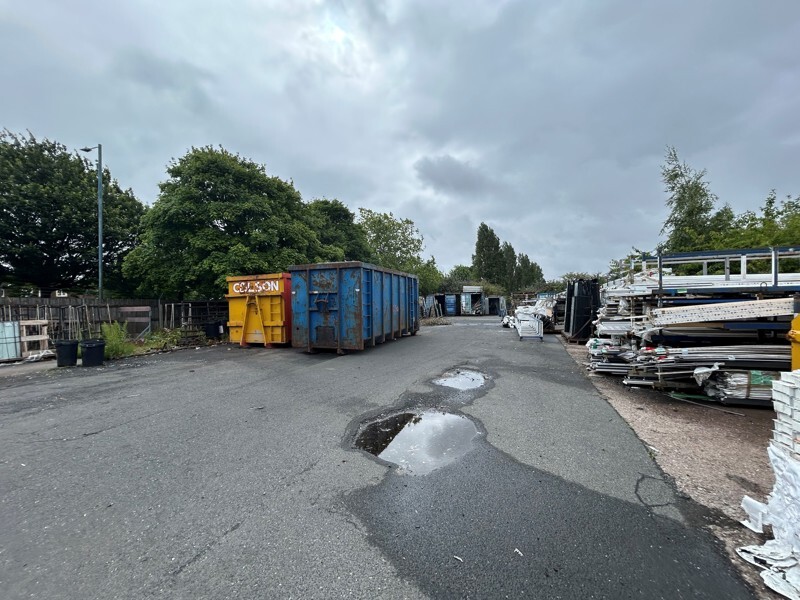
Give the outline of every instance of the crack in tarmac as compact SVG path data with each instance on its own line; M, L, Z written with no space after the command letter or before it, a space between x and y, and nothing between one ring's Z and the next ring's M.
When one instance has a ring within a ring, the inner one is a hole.
M237 530L242 524L242 522L237 522L222 534L209 543L187 561L179 566L178 568L170 572L169 575L175 577L179 575L190 566L202 558L214 547L218 544L229 534Z
M51 442L67 442L79 440L115 429L134 422L152 417L169 411L176 410L175 408L168 408L119 423L94 431L83 433L77 436L57 438L49 438L41 440L19 441L15 441L16 444L31 444ZM16 435L32 435L29 433L25 434L19 433Z

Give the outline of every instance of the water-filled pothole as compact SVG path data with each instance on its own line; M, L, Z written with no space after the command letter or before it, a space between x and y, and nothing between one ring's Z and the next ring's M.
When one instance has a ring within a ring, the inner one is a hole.
M475 440L480 434L474 423L466 416L429 410L421 413L403 413L384 418L365 427L358 436L355 443L356 447L367 451L386 461L400 466L403 470L415 475L424 475L444 466L464 455L472 449Z
M480 372L462 369L456 369L451 371L445 372L441 378L433 380L433 384L453 388L460 390L469 390L481 387L486 382L486 376Z

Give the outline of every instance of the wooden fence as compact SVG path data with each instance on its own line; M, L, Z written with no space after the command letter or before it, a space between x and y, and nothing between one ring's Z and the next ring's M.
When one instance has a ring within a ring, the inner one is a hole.
M49 339L83 339L100 336L100 324L115 322L126 323L130 335L139 336L156 329L200 328L207 323L227 322L228 314L227 301L200 301L173 303L165 303L159 300L133 299L112 299L100 301L92 298L10 298L2 297L0 301L0 322L46 321Z

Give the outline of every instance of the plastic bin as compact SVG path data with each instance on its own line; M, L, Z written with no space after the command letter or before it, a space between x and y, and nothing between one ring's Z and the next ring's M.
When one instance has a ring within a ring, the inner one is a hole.
M80 342L80 345L82 357L82 366L85 367L102 366L104 359L105 340L101 339L88 339Z
M63 367L76 366L77 362L78 348L78 340L56 340L54 343L56 351L57 365L59 367Z
M418 301L418 280L416 276L360 262L350 262L297 265L289 267L292 277L292 309L293 321L292 346L310 351L314 349L334 349L341 353L348 350L360 350L393 339L416 334L419 328Z
M222 322L220 321L211 322L205 323L203 327L205 335L207 339L220 339L222 336Z
M242 347L251 344L262 344L266 346L290 343L292 334L291 277L289 273L226 277L229 288L227 296L229 308L228 328L231 342L238 342Z

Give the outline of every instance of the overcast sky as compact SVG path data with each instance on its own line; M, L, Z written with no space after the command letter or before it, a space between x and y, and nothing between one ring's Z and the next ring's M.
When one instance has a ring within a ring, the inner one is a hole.
M758 208L772 187L780 196L800 194L800 2L793 0L650 1L646 0L520 1L343 1L338 2L175 0L80 1L0 0L0 127L60 141L70 149L103 143L104 161L116 179L148 204L155 201L167 164L193 146L220 145L266 166L269 174L293 180L305 200L336 197L354 210L361 206L414 220L441 269L471 262L479 222L487 222L501 238L540 264L548 280L570 271L605 272L610 260L625 255L631 247L654 249L666 214L660 170L667 144L693 167L706 169L714 192L737 211Z

